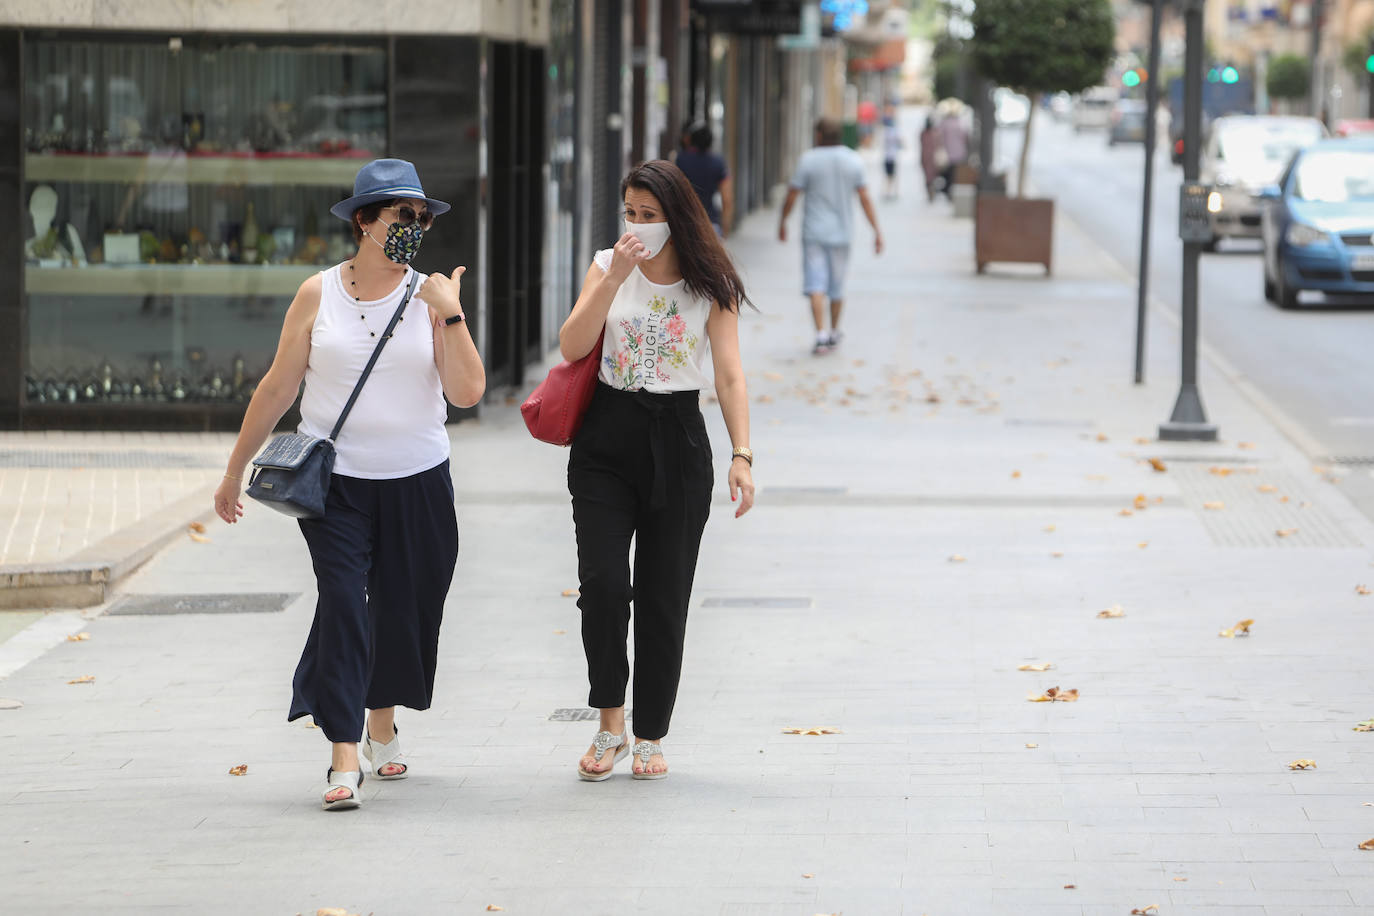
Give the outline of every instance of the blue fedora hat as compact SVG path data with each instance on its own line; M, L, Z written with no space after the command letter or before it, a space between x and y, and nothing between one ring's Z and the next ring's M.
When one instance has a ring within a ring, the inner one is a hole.
M346 221L350 221L355 210L369 204L397 198L411 198L424 199L431 213L437 216L451 209L449 204L426 196L421 186L416 169L411 162L401 159L385 158L374 160L361 167L356 176L353 196L337 203L329 209L332 214Z

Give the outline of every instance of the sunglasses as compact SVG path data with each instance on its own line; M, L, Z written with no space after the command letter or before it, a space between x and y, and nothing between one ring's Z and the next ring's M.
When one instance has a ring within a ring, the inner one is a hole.
M423 210L417 215L413 208L408 205L382 207L381 210L392 210L397 212L398 216L397 222L406 227L418 220L421 229L427 231L432 227L434 220L433 214L428 210Z

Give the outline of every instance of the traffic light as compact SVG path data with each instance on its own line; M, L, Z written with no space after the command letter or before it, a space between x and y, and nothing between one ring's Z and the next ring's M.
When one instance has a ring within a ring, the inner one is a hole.
M1222 69L1221 76L1221 81L1228 85L1237 83L1239 80L1239 74L1237 69L1233 66L1228 66Z
M1146 71L1140 68L1134 68L1124 72L1121 78L1122 85L1127 88L1134 88L1140 85L1145 77Z
M1371 53L1365 62L1365 68L1368 73L1374 74L1374 53Z

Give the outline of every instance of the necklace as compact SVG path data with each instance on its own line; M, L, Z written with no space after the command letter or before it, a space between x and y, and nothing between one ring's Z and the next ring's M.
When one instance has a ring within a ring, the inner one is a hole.
M370 337L374 338L378 335L371 328L367 321L366 311L360 308L360 318L367 329ZM350 279L350 293L353 297L356 303L361 301L356 289L357 284L356 279ZM350 271L350 278L356 277L354 264L351 259L347 267ZM404 322L404 315L402 315L399 320Z

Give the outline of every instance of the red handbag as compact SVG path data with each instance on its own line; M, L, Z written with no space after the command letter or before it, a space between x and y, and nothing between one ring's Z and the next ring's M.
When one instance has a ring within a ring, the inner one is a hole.
M563 361L550 370L545 380L538 385L520 408L524 421L532 436L538 440L560 446L570 446L579 428L596 388L605 333L604 328L593 349L583 357L575 361Z

